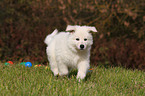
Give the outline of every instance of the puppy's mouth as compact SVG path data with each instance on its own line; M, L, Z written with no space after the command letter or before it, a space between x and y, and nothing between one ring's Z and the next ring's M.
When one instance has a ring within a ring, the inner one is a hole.
M83 51L85 49L79 49Z

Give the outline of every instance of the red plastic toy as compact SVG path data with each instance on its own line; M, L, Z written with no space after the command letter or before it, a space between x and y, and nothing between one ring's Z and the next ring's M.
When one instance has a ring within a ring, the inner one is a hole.
M9 61L6 63L13 64L13 62L11 61Z

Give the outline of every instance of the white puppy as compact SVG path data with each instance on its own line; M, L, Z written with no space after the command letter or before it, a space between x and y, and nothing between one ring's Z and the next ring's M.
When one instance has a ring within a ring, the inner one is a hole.
M68 25L66 29L66 31L73 31L71 32L62 32L58 33L58 31L56 28L53 32L53 33L47 36L44 42L48 45L46 49L46 50L48 57L49 62L51 69L55 76L58 75L62 76L63 75L68 75L69 71L69 69L76 68L78 69L77 78L80 79L84 79L88 70L90 67L90 52L91 46L93 43L93 39L91 33L89 33L90 31L97 32L96 28L94 27L84 26L80 26L76 25L74 26Z

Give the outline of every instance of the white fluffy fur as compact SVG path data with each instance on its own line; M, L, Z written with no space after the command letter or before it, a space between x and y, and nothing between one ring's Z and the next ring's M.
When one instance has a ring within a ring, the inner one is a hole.
M75 25L76 26L68 25L66 29L66 31L72 31L73 29L73 32L60 32L59 34L57 29L53 31L53 33L47 36L44 42L47 44L46 52L47 52L49 62L51 69L55 76L58 75L62 76L63 75L68 75L69 71L69 69L76 68L78 69L77 78L80 79L84 79L88 70L90 67L90 52L91 46L93 43L92 35L89 33L90 31L97 32L96 28L94 27L85 26L81 26Z

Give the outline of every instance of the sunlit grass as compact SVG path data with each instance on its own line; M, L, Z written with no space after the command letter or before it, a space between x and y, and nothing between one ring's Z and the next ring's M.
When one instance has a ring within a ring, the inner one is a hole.
M80 82L76 79L76 69L71 72L69 77L54 77L50 69L46 70L44 66L39 67L35 68L34 66L30 68L26 68L25 66L17 65L16 64L12 66L5 66L5 65L1 63L0 66L0 96L29 96L27 95L34 96L39 96L37 95L44 96L59 96L57 95L64 96L123 96L121 95L130 96L141 96L145 95L145 72L137 70L129 70L118 67L114 68L108 67L110 68L100 67L92 67L93 71L88 73L86 79Z

